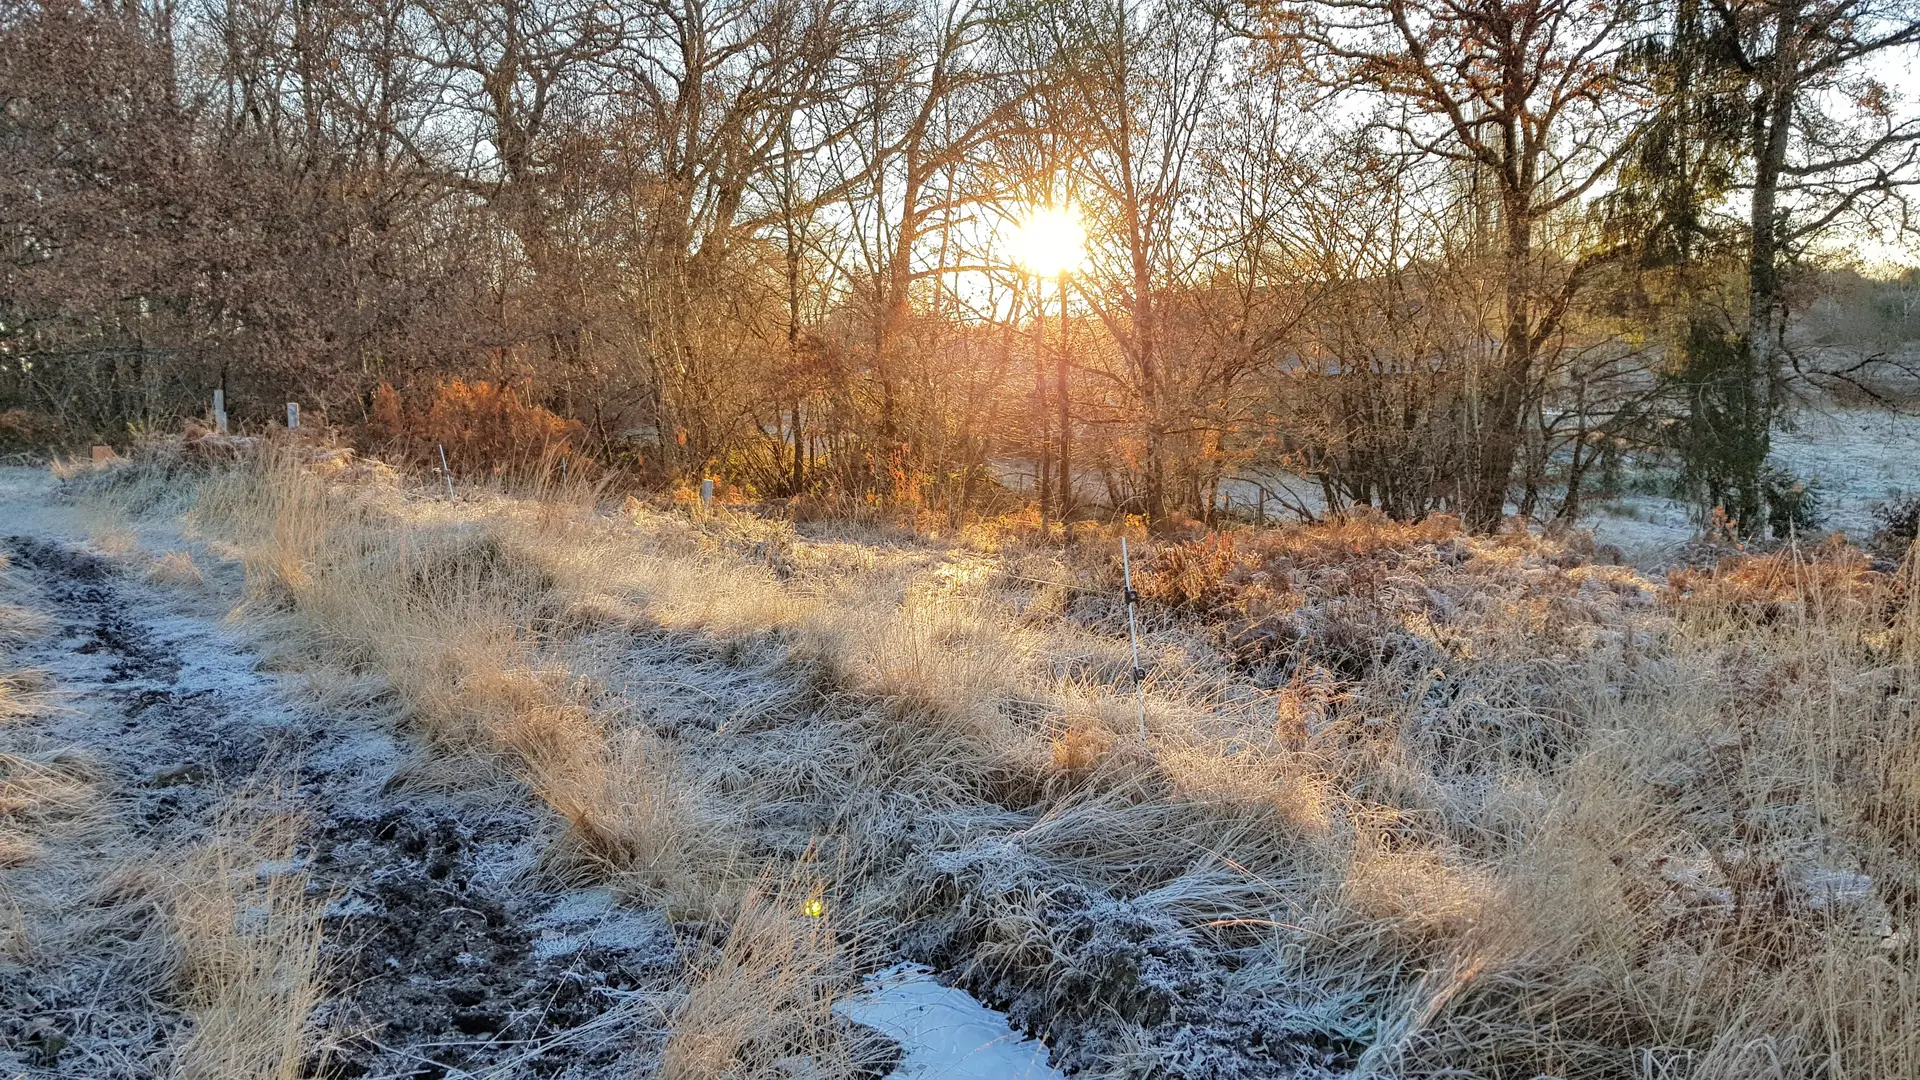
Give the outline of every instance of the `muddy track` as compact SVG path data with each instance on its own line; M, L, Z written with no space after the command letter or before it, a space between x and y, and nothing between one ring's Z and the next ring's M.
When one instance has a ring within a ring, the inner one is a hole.
M113 562L55 535L16 535L3 541L52 630L14 658L49 672L60 705L4 737L74 750L100 773L113 819L82 858L125 863L157 858L204 837L220 807L237 793L272 785L299 808L307 823L305 866L328 903L323 921L329 997L316 1017L333 1046L309 1064L318 1075L345 1078L557 1077L575 1080L640 1074L657 1049L661 995L686 969L675 931L655 913L620 908L604 890L561 890L538 872L544 820L521 804L467 800L392 784L410 751L381 715L328 715L303 703L289 677L263 671L244 639L197 604L123 574ZM171 1007L163 974L126 941L88 940L34 954L30 965L0 965L0 1075L32 1077L165 1077L187 1021ZM112 902L97 892L112 874L94 873L89 904ZM152 916L122 928L131 935L150 931Z

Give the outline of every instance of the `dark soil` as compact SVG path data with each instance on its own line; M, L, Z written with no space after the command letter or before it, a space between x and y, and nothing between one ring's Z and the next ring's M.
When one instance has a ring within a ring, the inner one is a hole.
M227 798L265 786L285 788L307 821L306 865L314 889L331 900L323 922L328 997L316 1018L333 1044L308 1067L322 1077L628 1078L656 1054L665 992L684 977L686 965L672 929L655 913L622 908L604 891L566 889L539 873L540 819L529 810L414 790L390 782L410 753L381 715L327 715L302 703L282 676L258 670L258 659L203 613L184 612L164 592L122 576L112 561L62 541L15 535L4 542L54 628L15 659L50 671L62 707L35 721L34 738L78 749L105 771L125 834L157 854L202 837ZM120 940L99 940L30 968L0 963L0 1074L40 1080L58 1077L142 1080L166 1075L186 1024L157 973L143 967L135 939L151 928L152 916L129 915L115 924Z

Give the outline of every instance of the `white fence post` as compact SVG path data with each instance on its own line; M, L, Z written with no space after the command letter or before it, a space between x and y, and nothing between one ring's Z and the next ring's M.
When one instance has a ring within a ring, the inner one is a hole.
M1121 541L1125 589L1124 594L1127 609L1133 664L1132 676L1136 690L1139 734L1143 740L1146 736L1144 709L1144 683L1145 672L1140 663L1135 611L1138 598L1131 581L1130 561L1126 539L1122 537Z
M213 414L215 429L218 434L225 435L229 433L228 420L223 389L215 389L213 393Z
M289 430L297 430L299 426L300 411L298 402L287 402L286 409L287 426Z

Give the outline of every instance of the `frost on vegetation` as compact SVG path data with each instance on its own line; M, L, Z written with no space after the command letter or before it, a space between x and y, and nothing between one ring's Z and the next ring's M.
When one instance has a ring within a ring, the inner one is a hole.
M1870 538L1871 544L1884 555L1897 558L1906 554L1920 538L1920 492L1909 492L1891 495L1871 509L1875 524Z
M1797 1004L1901 999L1913 946L1896 931L1897 850L1848 852L1776 778L1863 799L1857 822L1907 842L1912 769L1896 697L1911 668L1892 664L1883 583L1859 556L1811 563L1747 558L1657 584L1549 538L1362 520L1134 550L1145 607L1151 738L1133 739L1133 703L1106 692L1129 668L1116 560L1097 544L1008 555L1004 577L917 547L755 532L751 522L631 511L615 542L509 514L443 524L435 545L412 544L396 575L409 596L503 597L508 618L531 624L595 598L609 612L542 641L542 660L604 690L461 670L459 718L525 690L526 716L597 721L523 730L564 736L650 729L648 753L586 785L578 766L610 757L556 753L546 793L573 794L588 823L614 823L615 868L717 865L684 844L681 826L706 812L742 850L798 856L841 829L870 870L872 926L900 919L886 944L947 974L899 968L836 1011L901 1039L903 1076L1085 1075L1238 1079L1332 1075L1391 1057L1410 1075L1615 1075L1654 1038L1679 1038L1687 1053L1758 1027L1828 1052ZM675 1061L826 1062L839 1036L797 1054L791 1042L829 1011L815 973L850 979L854 965L768 937L767 965L740 934L676 1018ZM558 965L602 942L638 948L671 935L599 911L606 894L583 889L530 931L533 955ZM1833 970L1859 982L1775 996L1756 1012L1747 947L1762 940L1797 984ZM1827 623L1817 665L1789 614L1806 581L1823 582ZM1032 785L958 783L955 774L992 776L1052 745L1052 771ZM1900 1017L1885 1016L1877 1075L1920 1075L1899 1067ZM646 803L633 796L685 780L701 800ZM774 994L795 1024L747 1031ZM1836 740L1816 761L1796 739L1810 728ZM1669 1017L1698 1009L1699 1032L1674 1032ZM954 1025L898 1030L952 1008ZM1015 1030L1054 1047L1051 1067Z
M1123 1046L1139 1075L1241 1080L1259 1077L1328 1075L1359 1050L1350 1034L1361 1026L1340 1006L1276 965L1270 953L1224 948L1146 897L1120 898L1105 890L1071 882L1005 838L927 858L928 895L951 905L921 922L907 948L924 959L965 972L965 984L1024 1030L1056 1035L1056 1061L1065 1069L1100 1069Z

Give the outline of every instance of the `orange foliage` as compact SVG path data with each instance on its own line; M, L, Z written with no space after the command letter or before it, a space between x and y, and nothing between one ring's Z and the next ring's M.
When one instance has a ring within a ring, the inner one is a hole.
M1196 540L1169 545L1161 549L1146 571L1140 577L1142 596L1170 607L1212 607L1223 599L1224 587L1229 575L1242 565L1233 534L1212 534Z
M1766 554L1733 554L1721 559L1713 569L1677 568L1668 572L1669 595L1698 610L1709 609L1767 624L1808 604L1869 607L1877 603L1887 583L1886 575L1875 571L1866 553L1837 537L1813 549L1790 547Z
M1466 543L1457 518L1439 514L1415 523L1397 522L1377 513L1364 510L1334 517L1314 526L1289 526L1250 534L1219 533L1161 547L1139 571L1141 596L1167 606L1212 613L1228 605L1244 608L1276 592L1287 592L1290 575L1307 574L1333 595L1372 596L1383 578L1408 560L1442 547ZM1532 541L1524 536L1502 542L1524 545Z
M439 447L444 447L451 467L457 472L523 473L570 451L584 433L582 424L559 416L540 406L523 404L508 386L490 381L453 379L436 387L424 404L408 402L391 385L383 383L374 393L365 432L368 441L388 447L388 451L426 465L439 465Z
M1114 736L1102 727L1084 722L1075 722L1051 744L1052 759L1055 767L1078 778L1083 778L1094 770L1113 747Z

